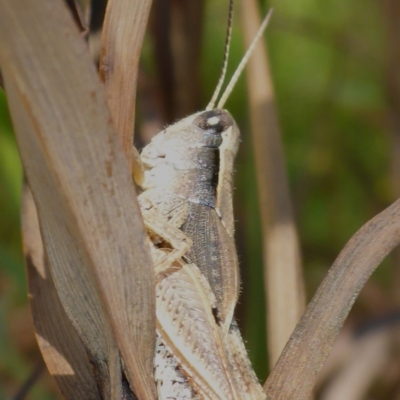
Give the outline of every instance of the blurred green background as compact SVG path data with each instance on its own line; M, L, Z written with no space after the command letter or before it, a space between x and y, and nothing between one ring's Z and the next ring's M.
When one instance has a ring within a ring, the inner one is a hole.
M393 169L396 142L389 128L388 116L390 109L387 93L388 78L386 73L389 53L386 37L383 2L368 0L282 0L259 3L264 13L272 5L275 11L266 35L268 45L290 182L302 248L308 300L341 249L356 230L396 198L394 181L400 174ZM3 91L0 95L0 399L5 399L16 391L33 370L39 357L35 344L27 300L26 285L21 248L19 209L21 192L22 170ZM256 187L247 113L246 88L242 77L226 106L241 126L243 140L236 166L236 204L238 224L238 246L243 269L244 287L239 312L239 319L260 379L266 378L265 317L259 219L257 211ZM206 105L218 79L226 26L227 0L207 2L202 60L202 94ZM395 304L396 273L389 258L373 277L374 283ZM228 76L232 73L243 55L239 19L236 15ZM54 399L59 398L50 378L44 376L31 392L28 399ZM367 318L372 311L368 301L362 297L352 312L355 319Z

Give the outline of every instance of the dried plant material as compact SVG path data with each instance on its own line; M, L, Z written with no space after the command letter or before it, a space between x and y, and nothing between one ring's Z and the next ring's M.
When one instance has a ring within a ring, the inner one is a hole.
M37 208L43 241L54 283L63 306L89 353L98 373L97 378L105 398L119 399L121 392L120 354L128 381L140 399L150 399L155 397L152 366L155 337L154 293L155 287L151 260L129 169L114 129L101 86L86 46L64 4L50 0L14 1L1 0L0 5L0 60L12 118L22 160Z
M268 378L264 386L268 395L274 400L295 398L299 400L307 399L310 395L320 371L332 348L334 342L354 302L363 286L372 273L388 253L400 243L400 200L398 200L363 226L350 240L339 255L302 317L271 374Z
M141 48L150 10L151 0L109 0L107 6L102 33L102 39L100 69L100 75L104 83L109 108L118 134L122 140L123 148L129 162L131 163L131 152L133 141L134 119L136 84Z
M85 10L89 5L89 1L71 0L65 0L67 4L74 19L78 26L78 28L83 36L86 37L89 33L88 19L86 18L87 14L87 10Z
M400 35L400 3L396 0L384 0L379 3L383 6L384 26L386 30L386 45L387 49L386 53L386 77L385 75L386 100L388 107L386 118L385 120L388 125L390 142L391 184L395 198L400 197L400 78L399 74L400 62L400 49L399 45ZM398 247L393 254L394 261L393 262L397 267L394 269L392 281L393 294L397 307L400 303L400 292L398 288L400 284L400 250Z
M354 400L365 399L372 382L378 377L387 363L390 356L390 340L392 336L390 331L386 330L379 330L365 336L352 343L353 347L351 352L352 356L347 358L347 362L328 384L319 398L322 400L335 400L339 399Z
M48 369L50 373L56 381L66 400L74 400L79 399L96 400L100 397L93 372L86 350L66 314L60 302L47 265L46 266L43 245L40 234L39 223L33 198L29 188L25 186L23 195L22 222L23 237L29 289L29 297L36 333L37 340Z
M82 22L85 27L89 28L91 16L93 9L95 0L74 0L78 7Z
M28 91L23 91L23 87L15 85L17 78L13 77L13 73L6 67L4 71L5 84L10 111L22 159L29 184L35 197L47 260L59 297L68 316L72 322L94 363L99 377L98 382L102 395L117 400L120 396L121 373L117 347L107 317L104 312L92 273L88 268L99 263L91 261L91 257L77 241L84 243L84 237L80 231L80 226L74 224L74 216L69 210L65 200L61 195L62 189L57 186L57 179L50 172L49 164L55 166L52 160L41 161L45 152L50 155L55 156L55 151L40 148L41 131L40 117L35 117L40 113L35 110L30 114ZM81 214L78 219L83 222L83 218ZM36 136L30 138L29 133ZM91 253L95 250L92 245ZM49 140L44 143L49 144Z
M156 66L158 72L164 118L168 124L197 111L201 108L200 67L201 63L200 59L203 27L204 5L204 0L185 0L173 1L155 0L153 11L153 26Z
M318 390L322 386L324 382L330 375L334 373L341 368L341 366L345 364L348 358L353 358L353 354L352 352L355 338L354 334L354 330L349 327L345 325L343 329L340 332L335 342L331 352L324 365L320 373L314 390Z
M267 306L267 314L268 348L271 367L275 364L294 328L303 313L305 306L304 284L302 275L299 244L290 197L280 130L274 99L273 85L264 41L260 41L257 46L249 61L246 74L250 106L251 127L253 139L257 176L258 189L261 212L263 235L263 250ZM241 13L245 44L249 47L260 25L259 11L255 0L242 0Z

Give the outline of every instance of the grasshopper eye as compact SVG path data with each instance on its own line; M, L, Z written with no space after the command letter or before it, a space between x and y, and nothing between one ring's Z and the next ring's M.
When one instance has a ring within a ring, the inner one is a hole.
M233 121L229 114L222 110L218 110L214 109L214 110L207 111L200 114L192 123L197 126L201 129L208 133L219 134L226 130L233 125Z

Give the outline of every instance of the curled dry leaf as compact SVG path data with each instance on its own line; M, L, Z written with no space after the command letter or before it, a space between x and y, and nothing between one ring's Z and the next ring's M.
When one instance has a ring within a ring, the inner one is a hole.
M301 400L308 398L315 384L318 375L332 348L334 342L354 302L363 286L370 276L388 253L400 243L400 199L364 225L350 240L339 255L307 308L305 313L297 326L276 365L266 382L264 386L268 395L275 400L295 398Z
M75 329L72 325L65 312L58 297L48 266L45 260L43 245L40 234L39 223L33 197L26 184L23 192L22 223L24 251L28 277L29 297L38 343L49 371L56 381L66 400L82 399L97 400L99 395L92 369L85 349Z

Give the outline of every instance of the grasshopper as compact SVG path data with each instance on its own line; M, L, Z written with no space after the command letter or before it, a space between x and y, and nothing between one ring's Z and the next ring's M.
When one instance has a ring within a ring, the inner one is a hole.
M222 74L212 99L206 110L187 117L158 133L139 155L144 174L133 173L141 191L138 198L145 225L148 233L156 277L157 345L155 359L155 378L160 399L248 399L256 400L267 398L254 373L233 315L238 298L240 282L237 256L234 241L234 225L232 199L233 163L239 144L240 132L233 118L223 107L238 77L269 20L269 13L216 107L214 105L225 77L232 25L233 0L231 0L227 35Z

